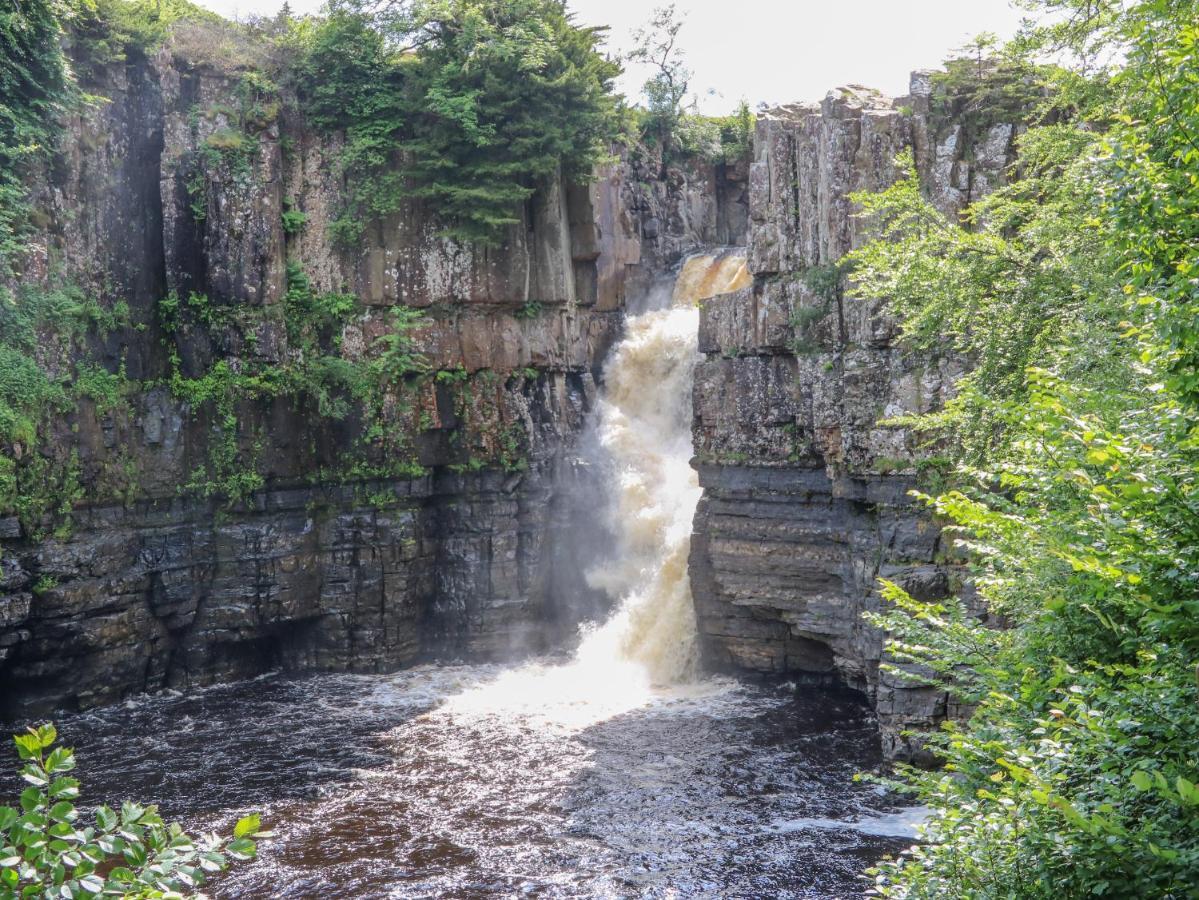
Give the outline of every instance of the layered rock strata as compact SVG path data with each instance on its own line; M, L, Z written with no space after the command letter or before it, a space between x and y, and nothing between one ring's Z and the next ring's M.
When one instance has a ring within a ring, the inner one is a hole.
M702 307L694 399L694 444L703 497L697 510L690 562L693 593L705 656L712 665L846 682L868 692L878 712L886 747L892 755L911 756L919 749L899 734L907 727L928 727L950 712L946 695L879 671L883 637L862 616L880 605L876 581L885 576L922 599L946 596L957 576L937 527L909 497L921 456L914 433L884 420L937 409L952 392L960 361L909 354L881 300L846 299L844 279L832 266L867 238L868 224L855 217L851 193L880 189L897 179L896 157L910 149L926 193L941 210L951 215L1002 181L1019 128L997 123L976 137L929 114L933 86L927 73L915 74L911 96L894 101L858 87L833 92L820 105L784 107L759 116L749 190L751 287L706 302Z
M91 354L137 386L122 409L103 411L86 402L58 422L44 452L76 464L80 496L69 533L43 535L15 516L0 520L0 713L9 717L113 701L148 688L193 686L272 669L379 671L432 655L498 656L543 645L586 596L577 549L605 539L569 502L588 477L573 453L605 353L619 334L625 301L693 249L742 240L746 220L744 171L702 163L666 167L648 151L628 154L587 185L554 180L542 186L499 248L464 247L440 236L441 224L416 202L367 228L351 247L334 244L328 227L341 205L340 139L313 131L286 94L245 115L245 75L268 61L244 37L184 26L153 59L135 56L99 74L88 89L107 98L71 116L64 142L35 198L40 229L24 267L24 286L43 290L68 281L104 307L128 303L129 325L92 339ZM359 309L337 335L339 354L362 364L399 304L426 312L413 340L429 374L412 381L402 417L404 459L356 456L365 424L353 415L330 418L284 397L256 396L236 402L234 442L263 487L233 506L184 488L228 436L229 422L185 401L171 386L171 377L196 378L220 363L236 374L284 362L302 351L289 342L286 295L299 270L314 290L358 297ZM70 349L46 339L46 366Z

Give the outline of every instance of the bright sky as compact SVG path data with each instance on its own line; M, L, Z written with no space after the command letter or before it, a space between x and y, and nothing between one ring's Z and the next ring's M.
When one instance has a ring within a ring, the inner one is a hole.
M948 54L978 32L989 31L1006 38L1014 33L1022 15L1005 0L718 0L677 0L677 8L687 16L680 40L694 74L692 84L704 113L728 113L743 96L752 106L821 99L833 87L853 83L876 88L893 97L906 94L910 70L938 66ZM657 0L568 0L580 23L611 25L609 47L621 52L630 48L632 33L645 22ZM272 15L282 4L282 0L197 0L200 4L227 16ZM630 98L638 95L645 71L628 71L619 86ZM318 11L323 0L290 0L296 14Z

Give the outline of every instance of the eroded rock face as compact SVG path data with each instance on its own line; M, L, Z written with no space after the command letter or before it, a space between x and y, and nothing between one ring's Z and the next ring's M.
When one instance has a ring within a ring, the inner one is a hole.
M583 582L579 550L606 538L571 499L589 488L575 449L604 355L619 336L624 303L692 250L745 240L745 167L665 166L650 151L631 153L582 186L557 179L541 186L500 248L468 247L444 239L432 214L416 203L369 227L352 247L336 245L328 227L340 209L339 139L314 132L289 103L250 125L235 121L241 58L253 59L253 46L214 60L203 34L176 39L152 59L132 58L88 88L109 98L68 121L68 137L35 201L48 223L34 241L23 278L33 285L69 280L103 303L126 300L134 326L116 330L93 352L140 383L127 411L101 413L87 405L61 422L50 443L57 454L77 454L83 497L70 536L33 540L15 518L0 520L0 715L11 717L111 702L141 690L199 685L272 669L380 671L432 655L500 657L540 647L596 601ZM283 308L289 261L300 264L316 290L354 293L366 306L340 334L340 354L360 363L400 303L427 311L415 342L434 373L414 389L408 419L411 461L425 476L347 478L343 468L364 426L354 416L332 420L272 397L238 404L238 439L267 485L232 509L181 490L221 436L222 423L186 406L165 384L174 363L185 377L197 377L221 360L235 369L291 356ZM195 293L221 314L215 324L167 329L160 300ZM304 227L289 235L282 224L287 209L304 213Z
M846 299L834 280L811 277L865 240L868 225L854 217L850 193L884 187L898 176L893 161L902 150L911 149L928 196L946 213L954 213L1001 182L1011 156L1015 125L996 125L974 147L961 147L961 128L930 123L928 75L916 73L910 97L895 101L856 87L831 93L821 105L782 107L759 117L749 183L751 287L707 301L702 307L699 343L704 359L695 372L693 436L703 497L697 510L690 562L694 598L705 657L714 665L848 682L867 691L875 703L889 753L917 757L920 749L899 735L904 728L930 726L950 712L946 695L879 672L883 638L861 615L880 607L876 580L888 577L922 600L946 596L959 576L935 525L909 497L920 456L910 430L879 424L883 419L937 409L952 392L960 361L914 357L898 343L898 330L881 301Z

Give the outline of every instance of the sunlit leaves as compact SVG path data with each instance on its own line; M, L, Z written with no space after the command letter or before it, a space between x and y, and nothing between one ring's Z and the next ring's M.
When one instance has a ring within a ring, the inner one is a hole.
M206 874L222 871L231 860L242 861L255 857L257 839L265 836L258 814L237 821L232 839L224 840L213 834L196 840L182 831L178 825L164 823L155 807L125 801L118 812L104 805L94 813L94 825L82 826L80 814L71 800L78 794L78 781L54 774L75 769L74 755L69 749L53 746L58 738L53 725L43 725L13 737L25 779L34 784L20 795L20 808L0 807L0 897L77 898L103 896L147 898L190 896L202 883Z
M925 201L913 177L878 195L858 198L884 238L857 251L859 292L890 298L911 345L926 353L943 349L962 354L976 366L948 411L932 423L960 447L957 490L923 498L952 528L981 600L916 601L891 584L882 588L889 608L872 620L890 632L892 660L971 704L974 716L930 739L951 774L906 772L933 815L923 845L874 871L877 893L900 897L1190 896L1199 864L1199 686L1195 662L1199 647L1199 296L1199 168L1199 76L1196 71L1197 8L1180 0L1122 3L1037 0L1029 4L1060 15L1022 37L1013 50L1067 49L1077 61L1124 57L1125 65L1056 75L1071 101L1056 108L1064 118L1026 132L1012 183L966 211L963 228L946 220Z

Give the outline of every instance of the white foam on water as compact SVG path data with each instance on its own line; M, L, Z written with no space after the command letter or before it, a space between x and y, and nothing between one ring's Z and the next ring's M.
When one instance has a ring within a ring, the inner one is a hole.
M920 837L920 827L928 821L930 810L925 807L912 807L893 812L852 820L812 817L775 822L765 830L770 833L779 834L817 829L826 830L846 830L879 837L899 837L916 839Z

